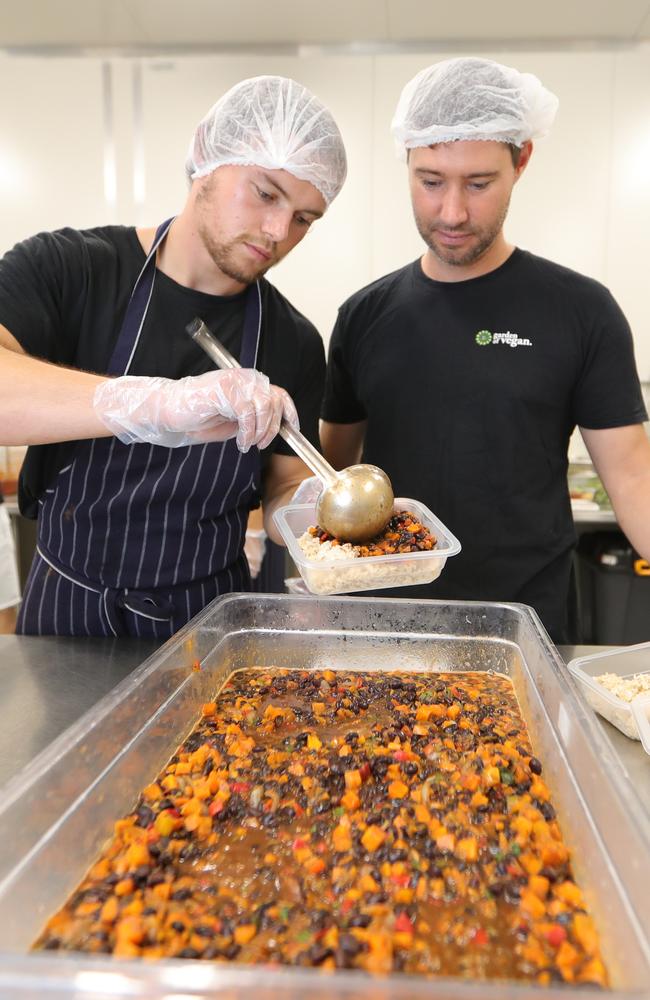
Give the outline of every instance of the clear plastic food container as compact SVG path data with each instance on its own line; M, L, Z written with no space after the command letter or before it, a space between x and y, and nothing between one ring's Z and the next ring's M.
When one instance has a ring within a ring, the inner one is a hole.
M637 696L632 702L628 702L612 693L597 681L596 677L609 673L625 678L640 674L650 674L650 641L635 645L576 658L569 662L568 668L581 687L586 698L593 709L631 739L642 740L645 751L650 753L650 696Z
M437 544L434 550L362 558L318 560L308 558L298 544L298 538L309 528L317 524L316 504L287 505L274 512L274 519L296 566L310 592L319 595L331 595L431 583L440 575L449 556L456 555L461 549L460 543L450 531L424 504L409 498L395 498L394 512L409 511L437 538Z

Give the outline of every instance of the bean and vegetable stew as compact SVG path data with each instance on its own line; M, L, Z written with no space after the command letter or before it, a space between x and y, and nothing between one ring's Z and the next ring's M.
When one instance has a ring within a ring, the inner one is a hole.
M498 674L479 672L421 674L261 669L234 672L216 702L204 704L201 721L156 780L145 788L133 812L116 823L113 838L64 907L50 921L34 947L150 958L170 957L447 976L608 985L597 935L576 882L539 760L534 756L511 682Z
M394 514L383 531L366 543L352 546L360 557L370 557L432 550L436 547L437 540L430 530L408 511L402 511ZM318 526L308 528L308 534L322 543L329 541L335 546L341 542Z

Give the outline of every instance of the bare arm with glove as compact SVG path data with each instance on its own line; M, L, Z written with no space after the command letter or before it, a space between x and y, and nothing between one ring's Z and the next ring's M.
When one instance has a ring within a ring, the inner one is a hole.
M9 331L0 326L0 443L10 445L38 444L115 435L125 443L145 442L170 447L236 438L239 449L245 452L252 446L266 447L276 435L283 415L296 427L298 422L295 408L286 391L270 384L266 376L251 370L217 371L177 380L160 378L123 376L114 379L47 363L25 354Z

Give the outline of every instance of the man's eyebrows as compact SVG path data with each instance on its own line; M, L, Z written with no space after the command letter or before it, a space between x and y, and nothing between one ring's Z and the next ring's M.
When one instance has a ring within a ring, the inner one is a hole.
M470 179L481 178L490 178L498 176L499 171L495 170L491 171L488 170L484 171L476 171L462 176ZM428 168L421 167L414 170L417 175L427 175L439 177L445 176L443 172Z

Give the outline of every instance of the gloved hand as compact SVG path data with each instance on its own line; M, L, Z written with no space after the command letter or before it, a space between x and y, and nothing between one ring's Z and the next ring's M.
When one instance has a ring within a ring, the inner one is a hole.
M288 394L281 388L270 385L268 377L250 368L216 371L177 380L155 377L124 376L107 380L99 385L94 394L93 407L100 420L125 444L142 442L171 447L226 440L236 436L237 448L246 453L252 445L266 448L277 434L283 416L298 430L299 424L294 404Z
M316 475L303 480L294 493L290 502L292 504L315 504L317 501L324 487L322 482Z
M262 529L248 529L245 536L244 550L249 566L251 577L254 580L259 574L264 556L266 544L266 532Z

